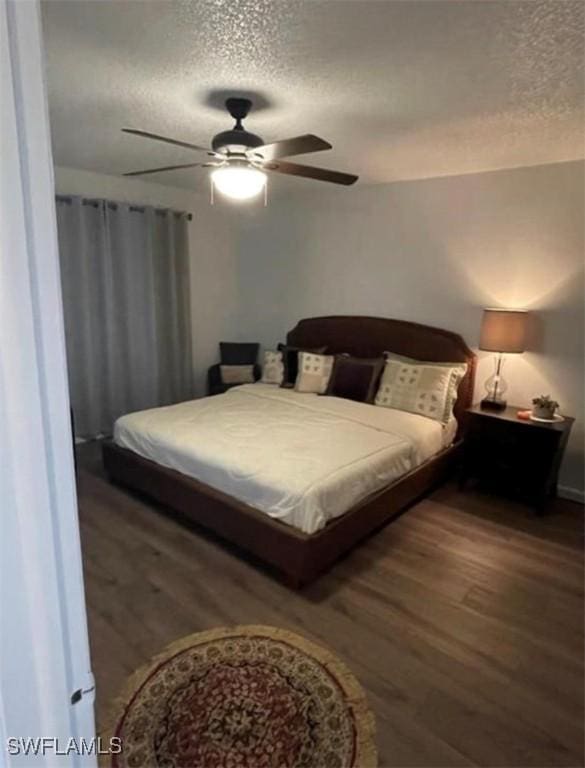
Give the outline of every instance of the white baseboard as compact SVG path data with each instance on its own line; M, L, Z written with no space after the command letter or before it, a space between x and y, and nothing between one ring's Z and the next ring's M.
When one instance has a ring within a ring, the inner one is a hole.
M558 486L558 496L562 498L577 502L585 505L585 491L580 490L575 488L564 486Z

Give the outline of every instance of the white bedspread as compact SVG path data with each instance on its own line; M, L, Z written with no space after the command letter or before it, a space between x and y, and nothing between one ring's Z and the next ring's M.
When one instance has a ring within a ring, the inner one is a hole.
M234 388L224 394L126 415L117 420L114 433L116 444L198 480L307 533L312 533L323 527L329 520L342 514L359 501L423 462L453 440L457 423L446 426L422 416L333 397L303 394L258 382Z

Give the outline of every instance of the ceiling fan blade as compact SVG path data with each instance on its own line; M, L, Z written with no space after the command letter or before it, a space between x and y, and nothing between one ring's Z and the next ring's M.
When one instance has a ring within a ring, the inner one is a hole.
M272 163L268 163L262 166L262 169L290 175L295 175L338 184L346 185L350 185L354 183L358 180L358 176L341 172L293 163L280 161Z
M312 134L304 135L267 144L254 148L252 151L254 155L259 155L266 160L272 160L282 157L286 157L331 149L332 145L328 142Z
M122 128L121 130L126 133L148 138L174 145L179 146L197 151L201 151L206 152L212 155L216 155L211 149L190 143L177 140L152 133L135 129L127 128Z
M184 164L161 167L150 169L138 171L124 173L123 176L135 176L144 175L166 171L188 168L199 167L204 167L208 164L194 163L189 164Z

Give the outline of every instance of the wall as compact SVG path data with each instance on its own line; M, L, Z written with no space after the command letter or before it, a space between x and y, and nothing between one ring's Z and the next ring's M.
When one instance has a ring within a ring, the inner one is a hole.
M305 194L269 202L269 208L254 207L239 215L237 296L239 303L232 337L258 340L271 347L301 318L311 315L357 313L395 317L439 326L461 333L471 347L477 346L483 306L503 306L533 309L540 328L529 353L508 357L504 370L509 382L508 401L525 406L536 393L551 393L561 404L561 410L578 418L561 473L561 483L583 497L584 341L583 337L584 201L584 163L574 162L504 171L348 189L332 189L309 183ZM491 371L492 357L481 352L476 399L483 395L482 383Z
M112 176L81 170L57 167L55 171L55 188L58 193L91 197L165 207L192 212L193 216L189 229L191 265L191 284L193 339L193 359L196 394L204 394L206 369L218 359L218 342L236 325L232 313L237 306L237 273L235 269L234 226L234 211L221 205L212 207L206 194L150 183L135 179Z

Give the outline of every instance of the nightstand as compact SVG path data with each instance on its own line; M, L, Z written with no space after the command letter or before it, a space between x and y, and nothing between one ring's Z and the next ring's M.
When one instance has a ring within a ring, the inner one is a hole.
M562 422L546 423L518 419L516 412L522 408L510 406L501 411L482 410L477 404L466 411L467 421L461 468L460 483L462 488L470 478L478 479L481 485L521 498L532 504L538 513L544 512L549 501L556 496L558 472L574 419L566 416Z

